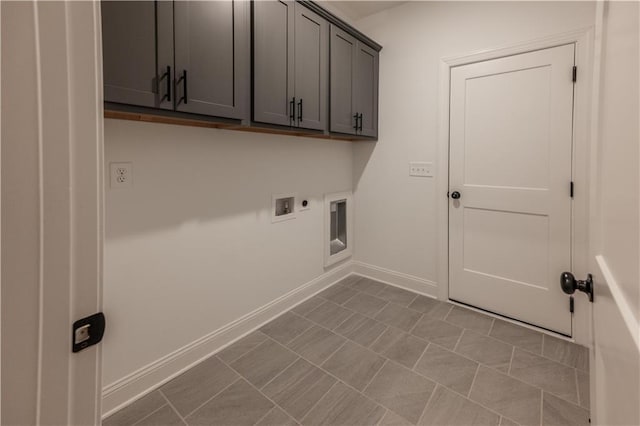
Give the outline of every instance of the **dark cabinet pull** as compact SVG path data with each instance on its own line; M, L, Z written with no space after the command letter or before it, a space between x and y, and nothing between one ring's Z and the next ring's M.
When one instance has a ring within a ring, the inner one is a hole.
M294 96L290 102L289 101L290 113L290 120L291 124L294 124L295 120L295 98Z
M302 105L303 101L301 98L298 103L298 121L300 122L303 120L302 115L303 115L302 110L303 106Z
M167 66L166 71L162 76L160 80L163 81L166 77L166 91L165 95L161 98L160 102L166 101L170 102L171 100L171 66Z
M359 114L356 112L353 117L354 117L355 121L355 126L353 127L356 132L358 131L359 125L358 127Z
M361 112L359 115L359 129L361 133L363 129L363 115Z
M187 83L187 71L185 70L184 69L182 75L176 83L176 87L177 86L182 82L183 82L183 96L179 99L178 100L177 104L178 106L181 102L185 104L189 103L188 102Z

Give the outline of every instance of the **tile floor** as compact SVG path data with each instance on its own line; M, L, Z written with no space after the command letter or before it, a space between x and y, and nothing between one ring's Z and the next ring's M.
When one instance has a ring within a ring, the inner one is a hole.
M589 394L588 353L586 348L463 308L357 276L351 276L303 303L141 399L106 419L104 425L463 425L588 425Z

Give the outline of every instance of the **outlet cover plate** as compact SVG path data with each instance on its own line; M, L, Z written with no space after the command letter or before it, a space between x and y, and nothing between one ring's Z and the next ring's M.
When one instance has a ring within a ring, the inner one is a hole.
M409 175L416 177L433 177L433 163L429 162L409 162Z
M133 170L131 162L111 162L110 165L110 188L125 188L133 186Z

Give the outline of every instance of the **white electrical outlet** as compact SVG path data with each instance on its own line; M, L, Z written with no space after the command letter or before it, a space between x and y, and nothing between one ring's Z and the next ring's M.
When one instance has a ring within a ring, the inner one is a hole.
M410 176L421 177L433 177L433 163L429 162L409 162L409 169L410 167L409 174Z
M128 162L110 163L110 184L111 188L120 188L131 187L133 184L133 180L132 163Z

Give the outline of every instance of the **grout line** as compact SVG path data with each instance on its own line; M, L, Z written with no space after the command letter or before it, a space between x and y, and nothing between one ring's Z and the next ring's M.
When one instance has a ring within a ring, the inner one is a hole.
M379 426L382 421L386 416L389 412L390 410L383 406L381 407L385 409L385 410L384 414L380 417L379 421L377 422L375 426Z
M258 333L264 337L263 339L250 349L242 353L238 356L233 359L228 361L227 363L230 364L234 362L242 357L263 343L269 337L264 333L258 329L254 330L256 331L251 332L247 335L235 342L231 345L226 347L223 349L213 354L212 356L215 356L222 361L219 355L226 349L229 348L250 335L256 333Z
M492 330L496 320L495 318L492 318L491 325L489 328L489 329L485 334L488 336L490 336L490 333Z
M454 345L453 349L451 349L452 352L457 353L456 350L457 349L460 342L462 338L462 337L467 329L465 329L463 328L461 333L457 340L455 345Z
M168 398L162 391L161 389L158 389L158 391L161 395L166 401L167 403L179 418L180 418L184 425L187 425L187 423L185 419L171 402Z
M243 378L241 375L238 375L237 379L232 382L221 390L215 394L210 398L184 416L185 419L194 413L212 400L226 390ZM229 366L229 368L233 368L231 367Z
M297 358L278 373L274 377L264 384L261 388L257 388L257 386L253 386L260 390L265 388L276 379L301 359L302 359L298 354L292 351L297 357Z
M412 370L412 372L422 358L424 357L430 345L430 341L426 341L427 344L423 350L420 355L413 364L411 368L410 366L410 370ZM410 335L414 337L416 336Z
M269 410L253 424L256 425L258 424L272 412L275 408L279 408L278 406L274 406Z
M134 426L138 424L144 420L148 418L168 405L166 404L167 403L163 404L159 407L149 413L143 417L132 424L132 426Z
M383 369L385 366L389 361L387 358L384 358L384 361L382 365L365 386L361 392L362 393L364 394L366 390L371 384Z
M328 389L325 393L323 393L311 407L304 415L300 421L299 422L295 419L300 425L304 420L320 403L324 398L338 383L338 381L335 381ZM332 405L331 406L332 409L338 401L335 401L337 402Z
M427 400L425 405L419 417L418 416L418 420L417 424L419 425L422 424L421 420L422 420L428 408L431 401L436 393L437 390L439 386L444 386L435 381L436 385L431 393L431 394Z
M543 419L543 415L544 397L544 392L541 388L540 393L541 391L540 408L540 425L542 426Z
M470 396L478 374L480 366L480 364L479 363L476 367L476 370L467 394L467 398L470 399Z
M422 320L425 316L427 314L423 313L420 313L421 316L418 319L413 325L407 333L412 334L413 336L413 332L417 326ZM414 312L418 312L420 311L416 311Z
M507 375L511 376L511 370L513 362L515 351L516 347L514 345L512 348L512 353L510 358L509 365L507 371Z

